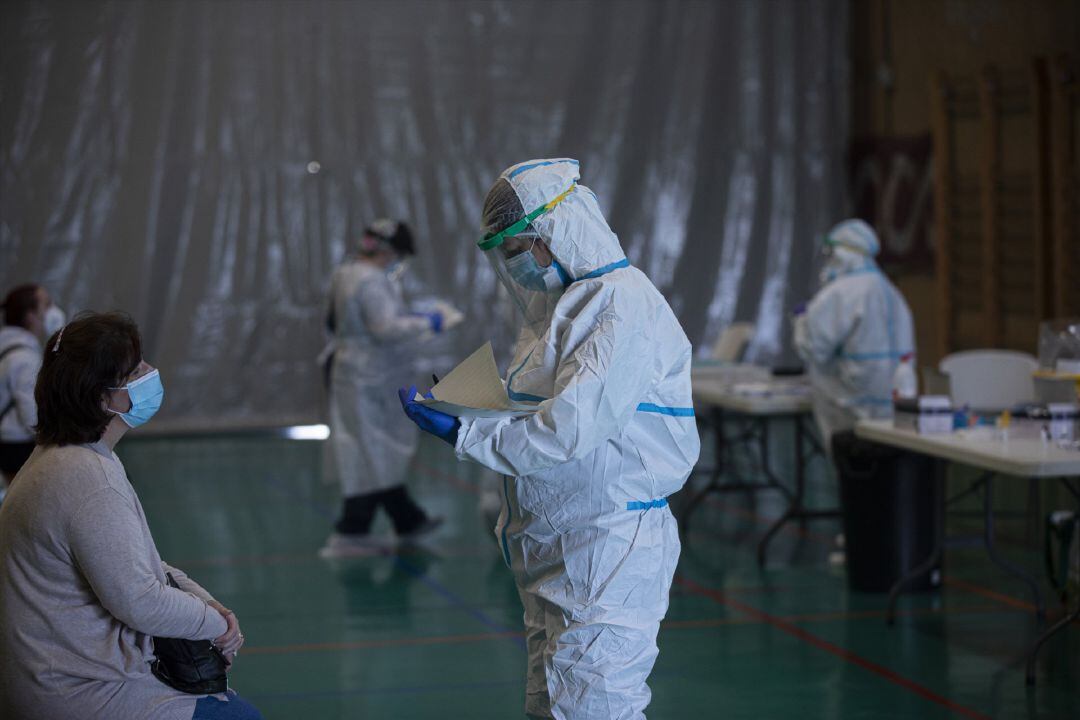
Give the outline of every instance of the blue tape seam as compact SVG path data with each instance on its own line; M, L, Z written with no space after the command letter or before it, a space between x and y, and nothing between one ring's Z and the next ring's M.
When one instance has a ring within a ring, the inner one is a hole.
M632 501L628 502L626 508L628 511L639 510L646 510L654 508L662 508L667 506L668 502L667 498L661 498L643 502L641 501Z
M551 160L543 161L522 166L517 168L508 175L507 178L511 179L524 172L539 167L564 163L568 163L579 167L579 161L572 159L560 159L558 160Z
M581 277L576 279L575 282L579 280L593 279L609 273L617 269L625 268L630 266L629 260L625 258L601 267L584 275Z
M694 407L677 407L661 406L651 403L640 403L636 408L638 412L646 412L662 414L677 417L695 417Z

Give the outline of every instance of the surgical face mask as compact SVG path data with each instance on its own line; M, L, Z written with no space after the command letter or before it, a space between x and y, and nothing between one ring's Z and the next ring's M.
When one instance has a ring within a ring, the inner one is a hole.
M825 262L819 274L819 287L823 287L840 277L855 271L874 268L873 261L863 253L845 246L829 244L823 250Z
M546 269L539 264L530 249L505 260L506 269L515 282L525 288L541 292L547 292L558 288L562 285L553 261Z
M127 390L132 407L125 413L110 409L109 411L120 416L129 427L134 428L144 424L154 416L162 404L164 392L158 369L154 370L120 388L110 388L114 390Z
M43 319L43 325L46 338L50 337L59 330L66 324L66 316L63 310L55 305L50 305L45 312Z

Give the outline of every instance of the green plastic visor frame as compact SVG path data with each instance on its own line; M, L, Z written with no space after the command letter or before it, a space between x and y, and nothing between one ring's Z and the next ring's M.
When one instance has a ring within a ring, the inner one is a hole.
M860 255L867 257L871 257L869 253L863 248L858 247L846 242L835 240L831 235L826 235L823 240L822 249L827 253L831 253L836 247L842 247Z
M524 231L532 221L551 210L565 199L577 187L575 182L564 192L549 202L524 216L523 218L497 233L487 235L477 243L479 248L486 252L502 244L508 237L512 237Z

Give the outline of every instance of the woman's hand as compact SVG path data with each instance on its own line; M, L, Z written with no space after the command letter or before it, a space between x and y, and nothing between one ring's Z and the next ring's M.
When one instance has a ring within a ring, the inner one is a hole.
M227 629L225 633L213 641L214 646L220 650L226 659L227 665L231 667L240 648L244 642L244 637L240 629L237 618L233 612L216 601L212 601L208 604L220 613L226 621Z

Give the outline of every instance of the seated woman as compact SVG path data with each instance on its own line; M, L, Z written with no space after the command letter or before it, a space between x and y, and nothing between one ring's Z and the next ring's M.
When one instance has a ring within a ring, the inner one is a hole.
M234 615L186 575L161 561L138 498L113 448L128 429L148 421L162 403L163 391L157 371L142 360L140 331L128 317L118 314L84 314L49 338L34 393L38 408L37 446L21 470L0 510L0 656L4 659L0 682L0 703L5 718L44 720L78 717L87 720L134 718L161 720L257 720L261 713L234 693L204 696L183 693L163 683L153 674L154 636L213 641L231 663L244 640ZM166 572L172 575L180 589L168 586Z

